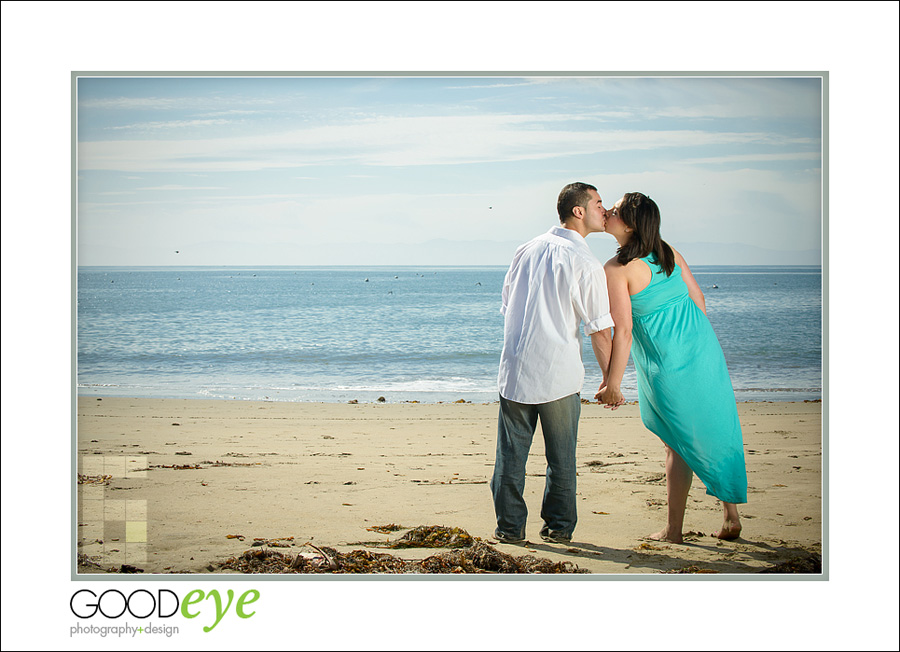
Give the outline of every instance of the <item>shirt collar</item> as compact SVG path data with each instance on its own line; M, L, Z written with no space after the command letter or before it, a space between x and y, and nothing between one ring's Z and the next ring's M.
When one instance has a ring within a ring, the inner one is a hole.
M553 226L549 231L549 233L566 239L572 242L578 246L580 246L588 248L585 238L575 231L571 229L568 229L562 226Z

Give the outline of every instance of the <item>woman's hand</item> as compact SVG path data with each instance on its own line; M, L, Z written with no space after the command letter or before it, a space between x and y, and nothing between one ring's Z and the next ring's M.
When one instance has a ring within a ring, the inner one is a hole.
M625 403L624 398L618 386L606 386L604 382L595 397L599 402L604 403L606 407L614 410L619 406Z

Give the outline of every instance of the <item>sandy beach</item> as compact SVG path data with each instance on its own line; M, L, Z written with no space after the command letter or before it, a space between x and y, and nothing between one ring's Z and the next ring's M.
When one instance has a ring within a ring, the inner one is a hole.
M80 397L77 410L78 505L76 547L82 561L78 573L99 573L131 566L147 574L236 572L220 565L250 549L270 548L291 556L327 547L342 552L365 550L409 560L422 559L441 551L419 547L392 551L379 546L420 525L458 527L502 553L543 558L598 574L743 574L804 569L822 550L822 403L739 403L749 482L748 505L742 506L743 534L737 541L720 541L710 535L721 526L721 507L695 476L685 519L686 540L682 545L643 540L665 524L664 446L642 425L636 403L612 411L595 404L583 405L578 442L579 522L571 545L544 543L538 535L545 466L540 429L536 435L527 470L528 544L519 547L493 541L495 522L488 482L493 468L498 404L448 403L374 403L342 404ZM376 531L386 525L402 526L392 531Z

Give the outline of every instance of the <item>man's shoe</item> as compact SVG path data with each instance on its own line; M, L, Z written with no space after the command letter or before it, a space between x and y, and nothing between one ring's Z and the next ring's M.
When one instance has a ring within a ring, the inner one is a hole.
M545 525L540 532L541 539L547 542L566 544L571 542L572 536L569 534L563 534L563 533L551 530Z
M513 544L522 544L527 540L523 537L519 537L503 533L498 530L494 532L494 536L498 541L502 543Z

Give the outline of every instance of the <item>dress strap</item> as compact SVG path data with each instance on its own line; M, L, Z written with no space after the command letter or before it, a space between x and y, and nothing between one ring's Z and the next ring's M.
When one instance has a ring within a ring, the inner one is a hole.
M653 254L648 255L639 259L643 261L647 264L651 271L651 286L659 280L659 274L662 270L661 266L657 263Z

